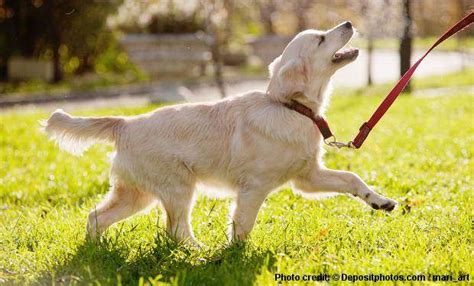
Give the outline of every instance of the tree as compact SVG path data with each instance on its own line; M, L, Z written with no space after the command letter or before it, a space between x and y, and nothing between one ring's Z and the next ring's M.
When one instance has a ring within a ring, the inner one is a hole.
M200 8L206 20L205 31L208 34L212 37L211 50L212 58L214 69L214 78L218 89L222 98L226 97L226 91L223 76L223 60L222 56L224 47L230 36L226 33L230 31L229 15L232 8L232 3L228 0L208 0L200 2L201 7Z
M297 32L303 31L304 30L308 28L308 11L310 11L312 6L313 6L315 1L313 0L298 0L294 1L288 1L288 3L293 7L289 8L293 11L297 19ZM314 14L310 16L314 17Z
M368 58L367 65L367 86L372 86L372 66L373 50L374 28L374 21L371 20L376 17L365 17L365 23L367 43L367 54ZM371 5L371 1L368 0L360 2L359 10L362 15L368 16L370 12L372 12L373 5Z
M0 8L11 12L12 16L6 19L0 19L0 32L7 35L5 47L0 48L2 64L6 62L10 56L16 54L26 57L52 58L54 66L54 81L59 81L63 78L61 50L68 52L67 57L77 57L79 61L78 71L84 71L90 69L96 56L105 48L103 38L104 27L107 15L118 3L110 1L92 1L70 0L66 1L58 0L43 1L39 0L6 0L0 3Z
M275 0L255 0L255 2L258 8L260 16L260 20L263 26L264 34L268 35L272 35L275 34L275 27L274 22L273 15L277 9L277 4Z
M354 1L349 3L349 6L353 12L350 14L354 13L360 17L353 19L360 24L353 23L360 29L360 34L364 37L367 43L367 85L369 86L373 84L372 69L374 42L377 38L385 38L393 35L400 30L399 23L400 14L398 9L393 4L393 0L364 0L360 1ZM386 25L387 21L390 21L390 25Z
M403 33L401 38L399 50L400 62L400 77L402 77L410 67L411 63L412 45L412 30L413 22L411 12L411 0L402 0L402 13L404 26L403 29ZM405 90L409 92L411 89L409 83Z

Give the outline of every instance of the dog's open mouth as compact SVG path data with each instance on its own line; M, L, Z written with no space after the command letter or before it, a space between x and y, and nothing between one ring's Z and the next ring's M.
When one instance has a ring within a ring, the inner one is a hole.
M344 47L343 48L335 52L332 58L332 62L334 63L338 63L347 60L353 60L358 57L359 51L357 48L351 48L353 47L348 48Z

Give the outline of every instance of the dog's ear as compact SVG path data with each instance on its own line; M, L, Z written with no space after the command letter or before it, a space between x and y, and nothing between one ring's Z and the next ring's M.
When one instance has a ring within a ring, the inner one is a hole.
M269 67L271 78L269 85L268 90L269 95L275 98L276 100L284 102L288 101L295 93L300 93L304 92L304 88L306 81L306 73L304 63L302 59L293 59L289 61L283 65L281 65L281 56L271 63Z
M306 75L304 65L302 60L298 59L291 60L280 68L278 75L284 84L289 84L288 88L292 89L295 92L303 91L305 80Z
M282 56L280 55L272 61L268 67L269 75L271 79L278 71L280 67L281 59Z

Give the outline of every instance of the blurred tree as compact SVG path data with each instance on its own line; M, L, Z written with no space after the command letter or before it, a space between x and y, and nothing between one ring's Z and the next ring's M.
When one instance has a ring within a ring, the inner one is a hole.
M367 84L369 87L372 83L372 61L373 56L374 42L377 37L381 37L395 33L393 32L400 28L394 24L386 25L388 19L390 19L392 23L398 21L399 17L399 11L394 8L393 2L397 0L385 0L381 1L377 0L363 0L350 3L350 6L355 13L359 18L350 19L353 21L359 21L359 25L352 23L358 27L360 32L367 42L367 54L368 58L367 65Z
M14 35L11 33L20 27L12 19L14 11L18 9L20 2L14 1L9 1L10 6L6 6L4 2L0 2L0 10L2 10L2 13L0 13L0 80L5 80L7 77L7 62L9 57L13 51L13 47L12 43L14 40Z
M215 81L222 97L225 97L225 88L223 78L223 54L228 46L233 31L233 27L231 23L231 17L235 9L236 3L231 0L203 0L199 1L169 0L164 1L160 0L145 1L137 0L125 0L123 4L118 9L117 13L108 19L108 25L129 33L181 34L184 33L208 34L212 39L209 45L212 56L213 67Z
M69 0L66 2L73 3L69 11L63 10L64 14L59 16L64 25L70 29L69 31L60 30L61 40L61 44L66 46L70 56L79 58L79 65L75 72L78 73L83 73L94 68L94 64L97 58L102 52L106 50L110 42L114 40L112 33L106 29L105 24L107 15L114 11L117 3L102 1L73 1Z
M400 60L400 77L402 77L410 67L411 63L412 45L412 36L413 36L412 32L413 28L412 29L413 24L411 12L411 0L402 0L402 14L404 26L403 27L403 33L400 42L399 52ZM408 93L411 89L409 82L405 89Z
M368 58L367 65L367 86L371 86L372 84L372 65L373 49L374 35L373 31L374 21L370 21L375 17L365 17L366 21L366 25L367 51ZM360 12L365 16L368 16L372 10L373 5L371 5L371 1L366 0L361 2Z
M52 59L54 64L54 81L59 81L63 78L62 63L62 57L78 58L77 72L83 72L92 68L96 56L102 51L106 49L107 43L111 36L103 31L107 14L117 5L119 1L111 1L51 0L47 1L39 0L5 0L0 2L0 9L11 11L11 17L0 18L0 31L2 35L6 35L4 45L0 47L0 64L4 70L6 63L10 56L15 54L26 57L34 57Z
M315 4L315 0L296 0L294 1L290 1L286 2L290 5L290 11L296 16L297 28L297 32L304 31L302 30L308 29L309 25L308 20L308 12L311 11L311 7ZM315 18L315 15L313 13L312 18Z
M115 29L119 29L126 33L178 34L189 33L195 33L206 29L205 22L209 20L205 18L205 12L209 3L207 0L199 1L169 0L152 0L148 1L136 0L125 0L118 8L114 14L107 18L108 26ZM211 15L212 18L221 17L221 15Z
M374 30L376 21L374 21L375 17L368 16L374 13L374 7L376 3L371 3L374 1L368 0L363 0L365 1L356 2L355 7L356 12L358 12L362 15L363 19L364 26L363 27L367 41L367 54L368 58L367 63L367 86L372 86L372 62L373 50L374 34ZM373 15L379 15L378 13Z
M206 21L206 33L212 36L213 40L211 44L211 50L214 69L214 78L222 98L226 97L226 93L223 76L223 60L222 58L223 50L230 36L226 33L228 28L229 15L233 7L229 0L204 0L200 2Z
M468 51L468 46L463 44L463 40L470 36L474 36L474 29L465 29L465 30L457 34L457 51L461 53L462 57L462 70L466 69L468 65L470 54L469 49ZM457 0L457 19L461 19L463 17L468 13L469 13L469 9L474 10L474 1L470 0Z
M264 34L269 35L275 34L274 18L274 14L277 9L277 5L276 0L255 0L255 3L258 8L260 17L260 21L263 27Z
M438 36L444 32L447 28L468 12L469 8L474 8L474 0L453 0L449 1L443 0L418 0L416 1L412 1L412 10L417 12L413 19L415 23L417 35L426 36ZM466 33L472 36L474 35L474 31L472 29L468 29Z

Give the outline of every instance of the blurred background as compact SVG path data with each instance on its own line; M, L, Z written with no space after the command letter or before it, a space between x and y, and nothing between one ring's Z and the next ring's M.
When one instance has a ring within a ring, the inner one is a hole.
M393 82L448 28L474 8L474 0L297 0L293 1L273 0L201 0L108 1L50 0L0 0L0 106L68 100L82 100L127 97L152 101L207 100L226 96L251 89L265 89L267 82L266 66L279 54L294 35L304 29L328 29L343 21L350 20L360 33L351 45L362 49L359 59L336 74L335 79L336 86L360 88L374 84ZM474 64L474 29L470 28L450 39L429 56L416 73L418 77L449 73L472 68Z

